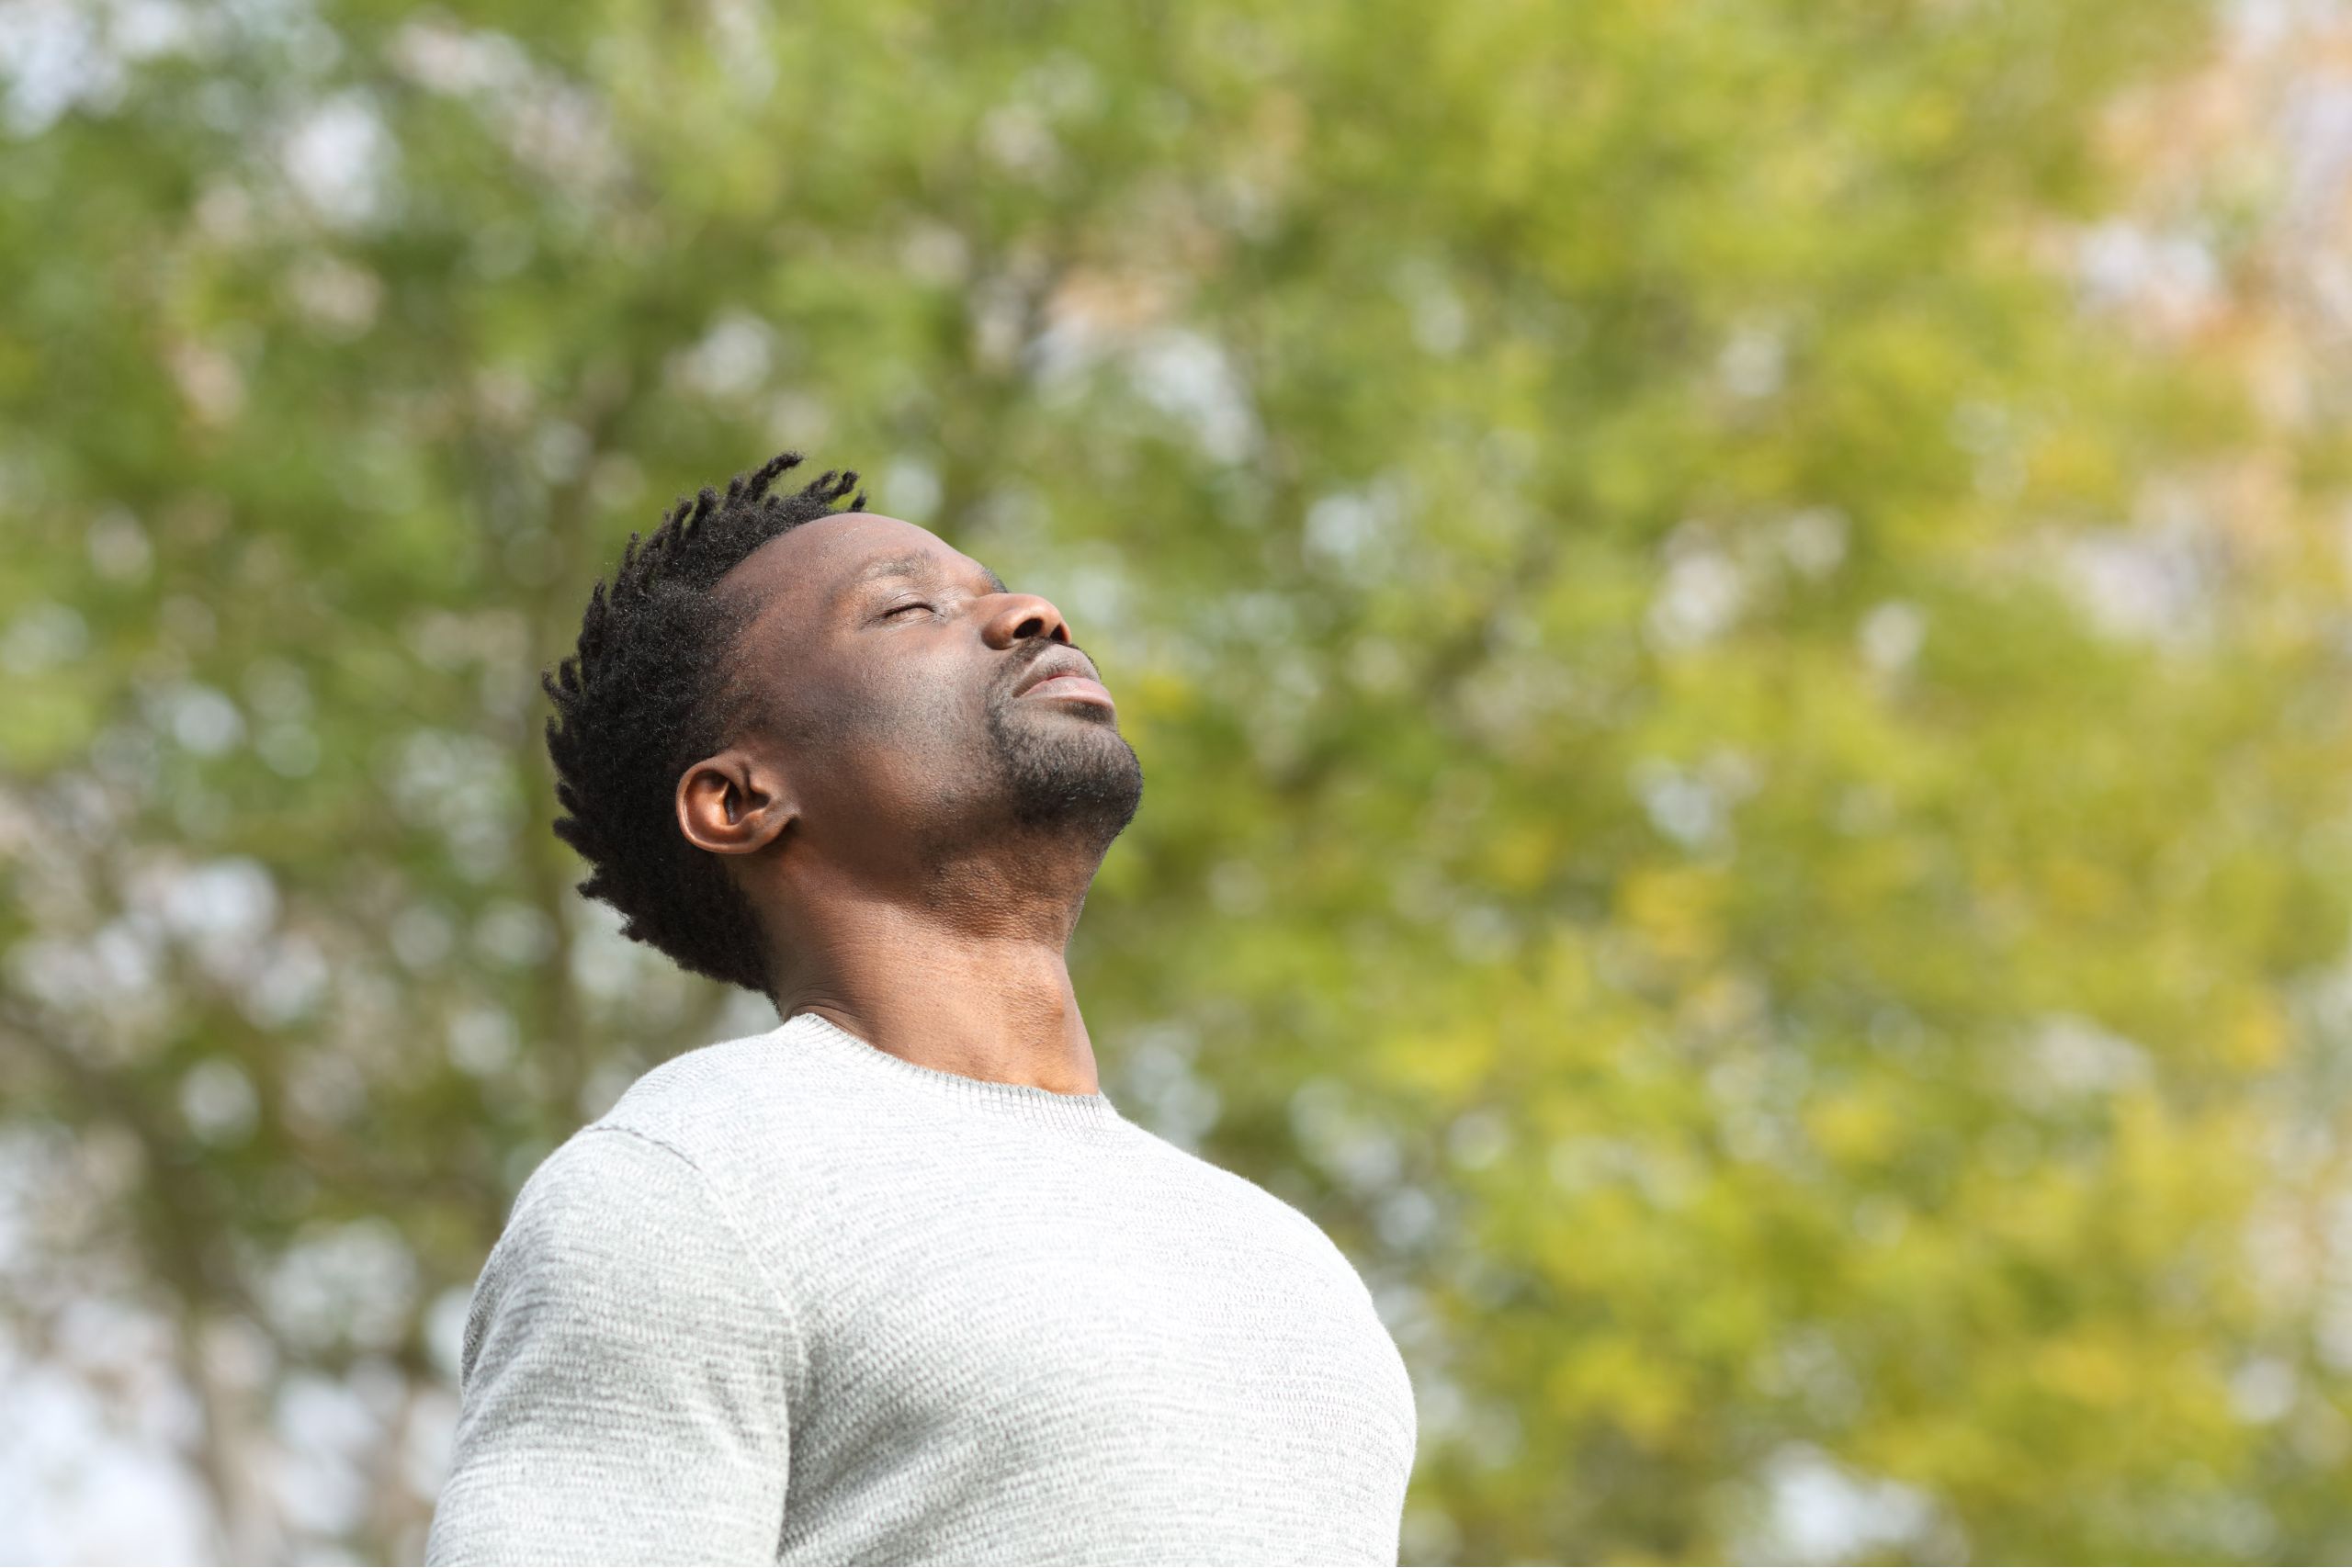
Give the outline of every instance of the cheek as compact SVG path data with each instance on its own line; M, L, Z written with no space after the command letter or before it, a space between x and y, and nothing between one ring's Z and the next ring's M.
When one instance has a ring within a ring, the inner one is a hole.
M969 772L985 735L985 696L967 668L906 659L865 679L842 681L820 701L808 704L808 743L830 754L831 764L820 775L844 803L936 793L935 780Z

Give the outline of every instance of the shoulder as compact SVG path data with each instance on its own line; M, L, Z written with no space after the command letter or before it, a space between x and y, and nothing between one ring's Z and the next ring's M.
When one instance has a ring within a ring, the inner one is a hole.
M656 1235L688 1213L711 1206L713 1157L734 1142L728 1134L754 1077L750 1063L767 1037L749 1037L690 1051L641 1075L605 1114L576 1131L535 1167L514 1199L492 1266L506 1261L499 1254L564 1255L575 1250L570 1244L584 1235L606 1254L641 1230Z
M713 1043L684 1053L645 1072L629 1086L611 1108L582 1132L622 1132L669 1150L699 1168L709 1170L740 1143L745 1122L755 1119L772 1127L791 1099L786 1075L778 1071L789 1044L781 1030Z
M676 1150L627 1129L597 1123L575 1133L536 1168L518 1194L489 1265L492 1271L559 1269L594 1264L601 1273L635 1252L656 1250L695 1227L695 1222L711 1209L707 1182L691 1160Z
M741 1196L790 1188L806 1179L808 1169L871 1134L877 1106L872 1080L844 1061L814 1018L796 1018L763 1033L727 1040L682 1054L641 1075L592 1128L627 1131L672 1150L693 1164L722 1192Z
M695 1167L675 1152L625 1129L593 1125L575 1134L545 1159L526 1183L470 1297L458 1374L466 1409L460 1435L482 1426L529 1427L548 1410L594 1411L611 1404L616 1388L664 1390L664 1403L684 1409L706 1392L710 1378L742 1378L747 1388L781 1388L803 1369L796 1319L776 1283ZM682 1362L679 1347L693 1346L694 1357Z
M783 1029L730 1039L686 1051L654 1066L633 1080L601 1122L684 1113L724 1101L741 1091L745 1083L768 1075L762 1069L773 1066L785 1044Z
M1219 1204L1236 1221L1254 1227L1269 1237L1279 1239L1303 1255L1346 1269L1352 1277L1357 1271L1321 1225L1302 1208L1250 1178L1211 1161L1137 1124L1133 1128L1142 1158L1159 1162L1175 1180L1182 1181L1196 1196Z
M526 1181L483 1267L470 1302L462 1359L468 1381L491 1340L548 1334L602 1336L599 1325L628 1325L660 1305L668 1287L681 1278L743 1272L740 1244L693 1166L672 1150L622 1130L591 1126L574 1134L542 1161Z

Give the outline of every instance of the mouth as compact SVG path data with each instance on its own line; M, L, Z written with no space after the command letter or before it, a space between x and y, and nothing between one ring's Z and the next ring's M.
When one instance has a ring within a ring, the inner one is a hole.
M1012 694L1015 700L1034 698L1080 703L1112 710L1115 705L1107 689L1100 682L1090 660L1074 649L1057 650L1037 661L1023 677Z
M1044 699L1073 701L1111 708L1116 706L1108 691L1099 682L1073 672L1050 676L1027 687L1016 694L1018 700Z

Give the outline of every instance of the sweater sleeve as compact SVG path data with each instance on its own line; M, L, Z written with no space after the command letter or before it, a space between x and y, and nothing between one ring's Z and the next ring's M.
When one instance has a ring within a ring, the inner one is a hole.
M453 1468L439 1497L427 1542L428 1563L774 1562L781 1533L789 1453L786 1393L797 1348L789 1311L697 1169L672 1149L620 1128L591 1127L548 1156L526 1184L474 1291L465 1337Z

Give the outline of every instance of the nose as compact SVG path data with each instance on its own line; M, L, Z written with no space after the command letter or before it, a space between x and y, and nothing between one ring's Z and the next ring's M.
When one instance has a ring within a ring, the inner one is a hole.
M990 648L1001 650L1024 638L1043 637L1066 644L1071 640L1062 615L1049 601L1038 595L1008 593L1000 596L1001 603L991 610L982 626L982 637Z

